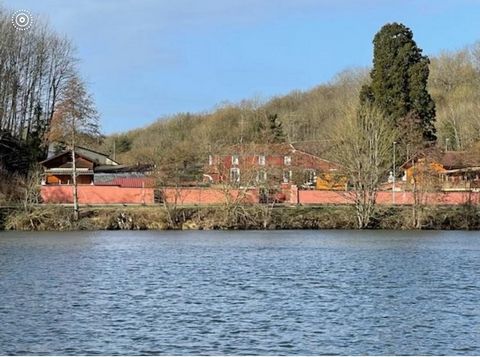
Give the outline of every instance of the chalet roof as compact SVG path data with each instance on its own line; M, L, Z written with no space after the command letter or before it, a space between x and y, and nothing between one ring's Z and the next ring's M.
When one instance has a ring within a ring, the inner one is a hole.
M442 158L441 164L447 169L461 169L469 167L480 166L480 158L474 154L464 151L459 151L455 152L450 150L449 152L445 152Z
M474 172L478 172L480 171L480 167L476 166L472 167L469 167L457 169L444 170L443 173L447 174L466 173Z
M149 164L138 164L136 165L104 165L95 167L94 171L97 173L114 173L135 172L145 172L153 170L153 166Z
M119 163L109 158L108 155L89 149L83 147L77 146L75 150L76 155L81 157L94 163L98 165L103 165L114 166L119 165ZM65 150L60 153L39 163L45 166L50 162L54 161L59 158L65 155L71 155L71 150Z
M89 164L82 160L76 159L75 161L77 170L79 168L89 168ZM71 161L70 161L56 167L64 169L65 168L69 168L69 169L73 168L73 165Z
M464 169L472 167L476 167L480 166L480 157L471 152L463 151L441 151L437 149L430 149L418 153L412 158L401 166L401 168L407 168L412 166L412 162L415 162L422 158L429 158L431 162L435 162L440 164L447 170L451 170Z
M417 162L421 159L428 158L432 160L432 161L439 162L442 155L442 153L438 148L434 147L428 147L426 148L418 151L413 155L405 162L401 165L400 166L401 169L407 169L412 166L416 162Z

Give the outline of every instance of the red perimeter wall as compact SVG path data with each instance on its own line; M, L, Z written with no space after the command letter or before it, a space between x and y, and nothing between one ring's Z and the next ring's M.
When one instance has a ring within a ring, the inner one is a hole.
M152 188L130 188L115 186L105 186L83 185L78 185L78 196L80 204L154 204L154 192ZM66 185L52 186L46 185L41 187L41 196L44 203L73 203L73 189L71 185Z
M167 188L162 191L168 203L187 204L197 204L201 205L216 204L222 204L227 202L227 200L240 202L250 204L259 202L259 193L258 189L253 189L243 190L235 189L225 190L209 188Z
M160 191L169 203L175 203L181 205L194 205L223 204L228 200L241 202L249 204L259 202L259 194L258 189L250 189L245 191L236 189L227 190L204 188L167 188ZM108 186L78 185L78 196L80 204L154 204L154 188L131 188L116 186ZM73 203L73 189L71 185L45 185L41 187L41 195L44 203Z
M169 203L175 203L181 205L197 205L224 204L227 200L250 204L259 202L259 189L240 190L236 189L224 190L212 188L167 188L160 191ZM131 188L115 186L78 185L79 204L154 204L154 188ZM321 204L353 204L353 197L351 192L314 190L298 190L295 185L285 191L288 203L308 205ZM422 203L431 204L457 205L469 202L480 204L480 192L437 192L422 195ZM45 185L41 187L41 197L45 203L73 203L72 185ZM395 204L413 204L413 194L410 192L395 192ZM377 196L377 204L392 204L392 191L380 191Z
M306 205L311 204L349 204L353 203L353 196L350 192L336 191L304 190L298 190L298 195L293 193L289 203L295 203L295 195L297 198L297 203ZM435 193L426 193L421 196L421 202L424 204L437 204L454 205L463 204L467 202L478 204L480 203L480 192L437 192ZM414 200L412 192L395 192L395 204L413 204ZM392 191L382 191L377 193L377 204L392 204L393 200ZM292 193L295 191L292 188Z

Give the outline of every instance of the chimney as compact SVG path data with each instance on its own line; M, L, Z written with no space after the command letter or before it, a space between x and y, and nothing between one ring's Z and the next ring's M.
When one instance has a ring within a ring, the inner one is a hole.
M56 152L55 148L55 144L53 143L49 143L48 147L47 158L48 159L54 156L55 156Z

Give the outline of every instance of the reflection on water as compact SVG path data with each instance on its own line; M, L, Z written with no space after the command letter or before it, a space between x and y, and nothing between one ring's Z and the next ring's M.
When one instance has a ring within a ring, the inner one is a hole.
M282 231L278 232L118 232L62 233L0 233L0 354L357 354L480 354L480 280L480 241L475 232L430 232Z

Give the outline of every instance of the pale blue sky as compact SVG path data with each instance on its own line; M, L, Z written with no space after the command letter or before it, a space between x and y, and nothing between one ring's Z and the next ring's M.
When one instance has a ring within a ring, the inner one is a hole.
M110 133L144 126L162 116L179 112L199 112L210 110L223 101L235 102L257 96L264 98L287 93L295 89L307 89L329 80L338 72L347 67L370 65L372 58L372 37L384 23L398 21L413 29L415 40L428 56L443 50L455 50L480 39L480 1L474 0L275 0L71 0L3 0L4 6L12 10L25 9L48 19L53 28L71 38L77 47L82 73L88 83L102 117L102 125L105 132Z

